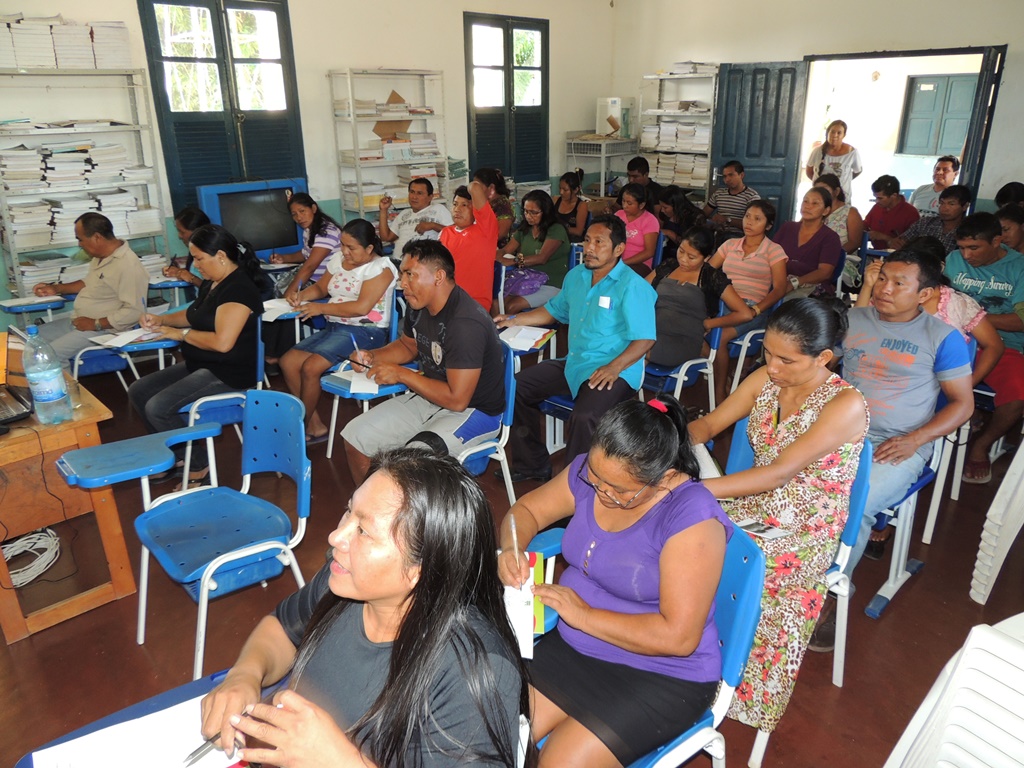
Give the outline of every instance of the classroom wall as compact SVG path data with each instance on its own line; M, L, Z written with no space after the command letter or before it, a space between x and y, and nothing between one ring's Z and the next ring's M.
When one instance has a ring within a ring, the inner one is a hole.
M866 0L832 5L754 0L736 0L728 5L728 16L723 15L723 6L701 0L613 0L615 39L611 90L622 95L638 91L643 74L667 67L679 60L738 63L801 60L803 56L1009 44L979 195L990 199L1005 182L1024 177L1019 146L1019 127L1024 120L1024 3L1019 0L980 0L968 5L958 0L929 0L925 3L894 2L890 0Z
M607 95L611 76L612 9L605 3L591 0L521 0L513 6L497 0L455 1L393 0L385 4L347 0L300 0L289 4L307 171L311 194L335 211L339 192L332 113L327 70L351 67L427 68L445 71L445 106L448 154L467 158L466 86L463 47L463 11L545 18L550 21L551 117L549 128L551 169L556 176L563 172L565 131L593 128L596 98ZM32 16L62 15L78 22L119 19L129 24L134 66L147 67L137 0L32 0L0 0L0 15L20 11ZM180 245L172 241L172 251L181 251ZM164 195L169 207L169 195L165 187ZM608 55L594 55L604 49Z

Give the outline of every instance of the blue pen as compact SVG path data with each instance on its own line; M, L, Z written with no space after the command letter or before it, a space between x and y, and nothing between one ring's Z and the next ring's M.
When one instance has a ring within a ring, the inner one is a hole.
M350 339L352 340L354 347L355 352L358 356L361 352L355 337L353 333L349 332ZM364 370L368 367L361 362L357 360L351 360L349 361L361 366Z

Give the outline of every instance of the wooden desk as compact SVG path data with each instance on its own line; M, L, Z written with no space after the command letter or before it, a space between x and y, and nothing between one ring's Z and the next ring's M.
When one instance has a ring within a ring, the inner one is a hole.
M40 425L35 416L10 424L11 432L0 438L0 469L4 474L3 502L0 506L0 530L5 540L93 512L109 573L109 581L25 615L11 580L6 562L0 556L0 627L8 644L96 607L134 593L136 588L111 487L88 491L69 487L57 471L55 462L65 451L100 444L98 422L112 418L111 411L81 386L81 407L75 409L73 421L52 425Z

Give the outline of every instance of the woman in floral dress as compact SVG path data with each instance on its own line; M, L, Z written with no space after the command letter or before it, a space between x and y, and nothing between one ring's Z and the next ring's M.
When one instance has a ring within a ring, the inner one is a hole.
M827 592L824 574L832 562L848 515L849 496L868 424L867 408L861 393L826 368L846 329L845 308L835 300L801 299L786 303L771 316L764 340L766 365L753 373L713 413L690 424L691 440L704 443L749 414L747 435L754 450L754 466L746 471L704 481L734 522L751 521L790 533L776 538L754 537L766 556L766 577L761 618L742 684L738 688L728 715L767 734L775 729L791 698L798 670Z

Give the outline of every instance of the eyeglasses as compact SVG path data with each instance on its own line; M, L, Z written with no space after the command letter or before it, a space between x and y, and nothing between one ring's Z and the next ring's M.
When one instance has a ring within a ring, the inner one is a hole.
M629 508L636 501L643 491L647 489L653 481L649 481L642 486L628 501L623 502L616 498L610 491L600 487L589 479L589 464L585 460L581 465L577 475L578 479L594 490L595 492L603 495L613 504L618 507L624 509Z
M523 210L524 215L531 216L539 216L542 212L539 210L524 209Z

